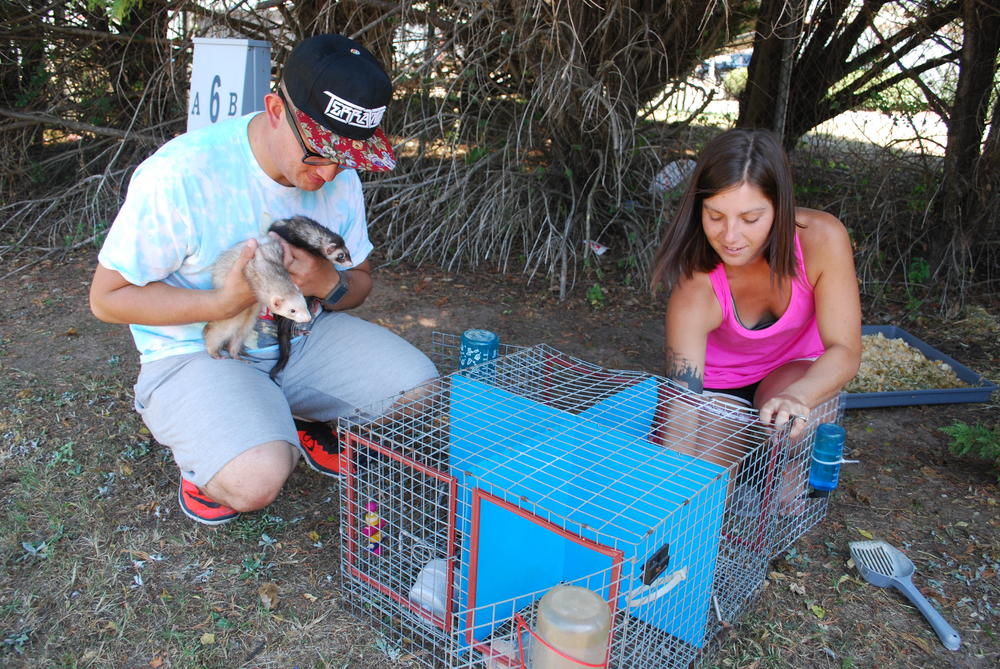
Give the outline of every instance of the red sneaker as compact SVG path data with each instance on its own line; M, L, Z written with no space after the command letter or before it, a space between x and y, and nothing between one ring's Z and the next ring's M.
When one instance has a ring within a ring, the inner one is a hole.
M191 482L181 478L178 494L179 504L182 511L191 519L207 525L219 525L227 522L237 517L240 513L233 509L216 502L202 493L198 487Z
M299 444L300 450L309 466L322 474L335 478L340 478L340 446L338 437L327 422L313 422L295 419L295 424L298 430Z

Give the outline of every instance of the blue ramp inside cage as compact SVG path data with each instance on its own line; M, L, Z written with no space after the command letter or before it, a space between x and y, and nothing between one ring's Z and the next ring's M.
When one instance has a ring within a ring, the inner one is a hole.
M616 606L695 647L703 647L728 477L722 467L659 447L647 439L659 396L654 378L644 380L607 397L575 415L456 374L452 379L450 464L459 484L458 517L462 571L458 610L469 614L460 616L460 631L479 641L489 636L492 630L555 583L579 581L610 600L613 586L619 593ZM612 585L614 565L619 567L621 581Z
M618 392L578 414L577 418L582 421L590 421L597 425L615 429L624 437L632 437L637 440L646 440L651 430L659 396L657 379L651 377Z

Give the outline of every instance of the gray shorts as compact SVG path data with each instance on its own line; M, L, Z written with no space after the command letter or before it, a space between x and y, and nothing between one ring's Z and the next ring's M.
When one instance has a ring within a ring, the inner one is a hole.
M426 355L389 330L343 312L325 312L317 316L309 335L293 342L290 360L275 382L268 378L274 359L254 358L247 360L213 359L205 352L173 356L143 365L135 387L135 406L155 439L170 448L183 476L201 488L226 464L245 450L270 441L298 442L292 416L314 421L331 421L360 409L374 415L388 409L400 394L438 375L435 367Z

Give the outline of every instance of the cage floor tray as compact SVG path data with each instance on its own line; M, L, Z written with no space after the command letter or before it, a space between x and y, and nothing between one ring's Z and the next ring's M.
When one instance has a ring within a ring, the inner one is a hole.
M988 401L992 392L996 389L996 385L898 326L866 325L862 328L862 335L880 334L889 339L901 339L914 348L920 351L929 360L942 361L948 364L962 381L970 385L962 388L909 390L845 394L845 409L932 404L982 402Z

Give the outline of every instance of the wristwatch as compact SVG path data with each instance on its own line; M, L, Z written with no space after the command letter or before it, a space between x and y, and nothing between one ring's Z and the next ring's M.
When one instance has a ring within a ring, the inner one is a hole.
M323 305L333 306L349 291L349 283L347 273L346 271L337 270L339 277L339 282L337 285L322 301Z

